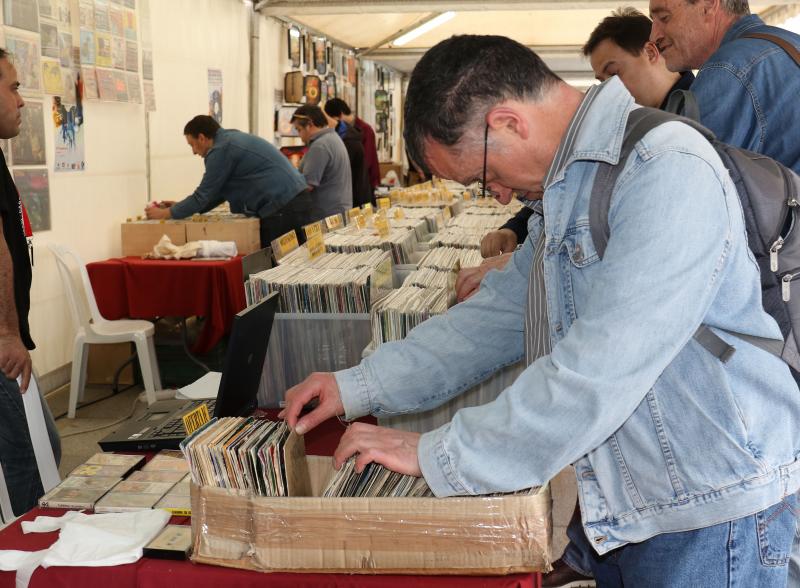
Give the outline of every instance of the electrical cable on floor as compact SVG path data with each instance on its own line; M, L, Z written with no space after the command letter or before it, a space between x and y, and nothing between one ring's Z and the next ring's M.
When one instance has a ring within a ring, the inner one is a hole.
M117 394L117 392L113 392L106 396L87 402L78 405L76 409L84 408L103 401L111 398ZM68 412L64 412L53 417L55 421L63 418L67 416ZM45 395L45 399L47 399L49 395ZM56 392L50 393L52 394Z
M138 395L134 400L131 409L127 415L113 422L84 430L76 431L60 435L61 439L69 437L102 430L119 424L131 418L134 414L136 410L136 405L139 401ZM99 401L93 401L91 404ZM100 399L102 400L107 399L106 398ZM87 407L88 405L82 405Z

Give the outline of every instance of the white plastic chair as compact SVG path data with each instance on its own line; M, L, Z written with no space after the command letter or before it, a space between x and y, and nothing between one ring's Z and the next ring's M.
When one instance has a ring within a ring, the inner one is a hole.
M23 403L33 446L34 453L43 487L46 493L60 483L60 478L48 433L36 378L32 374L28 389L23 396ZM0 513L2 517L0 528L9 524L17 518L13 512L3 472L0 465Z
M73 319L78 326L74 341L74 345L68 414L68 418L74 418L78 400L83 399L85 386L89 344L106 344L130 341L135 343L145 389L148 405L153 404L156 400L156 390L160 390L161 383L153 339L154 327L151 322L143 320L107 320L100 315L85 265L77 253L64 246L49 243L49 248L54 254L67 295Z

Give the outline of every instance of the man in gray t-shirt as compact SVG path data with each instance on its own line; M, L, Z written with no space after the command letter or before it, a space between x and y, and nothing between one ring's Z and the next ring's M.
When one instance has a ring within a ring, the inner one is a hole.
M352 182L349 158L344 144L334 129L328 127L327 118L319 107L305 105L298 108L293 115L291 122L303 141L309 148L300 165L299 169L305 178L312 196L312 222L337 213L345 213L352 205Z

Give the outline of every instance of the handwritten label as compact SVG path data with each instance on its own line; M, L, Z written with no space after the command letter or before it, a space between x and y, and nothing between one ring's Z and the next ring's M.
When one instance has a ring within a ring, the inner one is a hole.
M299 247L297 236L293 230L273 240L271 243L274 255L278 260L280 259L290 252Z
M364 216L368 219L372 217L373 215L373 208L371 203L367 203L363 205L363 212Z
M353 221L359 229L361 229L365 228L367 223L365 217L361 212L354 217Z
M322 255L325 251L324 242L324 238L322 233L309 237L306 243L306 246L308 250L310 259L314 259Z
M388 237L390 231L390 227L388 219L386 217L385 213L380 213L375 216L374 221L374 226L377 231L379 236L384 237Z
M391 202L390 198L387 197L377 198L377 204L380 210L388 210L391 206Z
M340 214L336 214L325 218L325 222L328 229L330 231L340 228L342 226L343 222L342 216Z
M313 237L318 235L322 235L322 222L316 222L303 227L304 232L307 240L309 240Z
M396 208L394 214L395 219L397 220L401 220L405 218L405 214L403 209L401 208Z
M195 431L210 421L210 417L206 403L200 405L182 417L183 423L188 435L190 435Z
M348 223L352 224L355 220L357 216L361 215L361 211L358 207L354 207L349 210L347 214L348 216Z

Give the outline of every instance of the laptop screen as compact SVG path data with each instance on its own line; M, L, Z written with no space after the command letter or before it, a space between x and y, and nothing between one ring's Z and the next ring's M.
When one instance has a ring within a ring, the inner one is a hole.
M257 397L261 376L278 301L278 292L273 292L264 300L245 309L235 315L229 340L214 413L214 417L239 416L248 414L257 408Z

